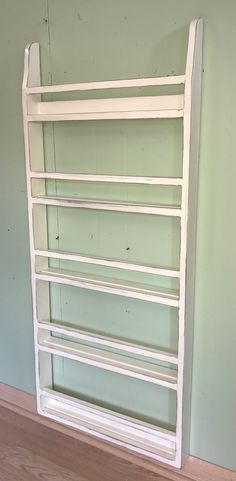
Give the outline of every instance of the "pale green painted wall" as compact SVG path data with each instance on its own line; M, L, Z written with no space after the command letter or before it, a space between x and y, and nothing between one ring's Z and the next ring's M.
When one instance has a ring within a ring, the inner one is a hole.
M236 309L234 276L236 260L234 249L236 238L233 213L236 202L235 187L236 170L234 156L236 140L234 133L236 125L235 111L236 97L234 91L236 72L234 53L236 44L235 25L236 6L234 0L219 1L159 0L117 2L113 0L89 1L63 0L19 1L8 0L1 5L0 46L0 83L1 88L0 131L1 186L0 191L1 234L0 239L1 267L0 315L1 323L0 354L0 381L34 393L34 386L29 261L22 124L21 115L21 86L24 46L28 41L39 40L42 47L43 77L45 82L68 82L96 79L159 75L172 72L180 73L183 68L186 49L187 25L193 17L202 16L205 24L202 124L198 219L196 296L191 438L191 454L235 470L236 419L235 412L236 385L233 372L236 360ZM56 131L56 162L60 165L63 146L59 142L59 133ZM142 412L153 407L142 405ZM138 166L142 166L141 155Z

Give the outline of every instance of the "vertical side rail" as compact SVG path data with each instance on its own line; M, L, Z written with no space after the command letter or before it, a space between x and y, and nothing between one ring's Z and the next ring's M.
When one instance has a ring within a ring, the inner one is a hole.
M194 281L195 241L196 209L197 187L199 128L200 114L201 66L202 26L202 19L196 19L190 23L187 58L186 65L186 77L184 99L183 140L183 177L182 200L181 233L180 264L180 296L179 319L179 334L178 349L179 365L177 395L176 456L176 467L181 467L182 460L183 440L183 431L185 436L189 438L189 433L187 433L187 426L190 422L191 378L192 350L193 318L194 296ZM194 193L189 191L189 182L193 187ZM183 409L185 418L183 420ZM183 429L183 421L185 425ZM187 448L187 441L185 448Z
M29 123L27 119L28 113L34 112L34 103L40 100L40 96L27 96L27 86L40 86L40 69L39 46L36 42L31 45L27 45L25 50L24 67L24 72L22 88L23 119L25 150L27 189L30 250L31 264L31 280L32 294L33 316L34 340L35 362L35 371L37 402L37 406L38 412L41 412L40 405L40 385L52 385L52 369L50 356L38 352L39 336L37 325L38 315L50 320L49 284L38 282L35 277L36 265L41 268L47 268L48 258L36 259L35 252L35 243L39 243L43 247L47 249L47 212L45 206L37 206L34 208L32 202L32 188L30 174L31 169L39 171L44 170L43 130L40 123L36 125ZM35 194L39 193L43 195L45 192L45 181L40 180L35 186L36 191Z

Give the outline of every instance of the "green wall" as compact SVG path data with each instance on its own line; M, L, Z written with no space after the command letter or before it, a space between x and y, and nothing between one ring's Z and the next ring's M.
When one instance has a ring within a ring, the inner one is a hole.
M159 75L182 72L186 53L187 26L193 17L202 16L205 25L202 119L198 215L195 327L191 432L191 454L223 466L236 470L235 452L236 432L235 406L236 386L233 373L236 360L236 300L234 285L236 232L234 221L236 164L234 157L236 138L234 131L236 126L234 85L236 72L235 61L235 22L236 6L234 0L219 1L157 0L118 2L114 0L87 1L37 0L1 1L0 32L0 84L1 88L0 113L0 152L1 170L0 205L1 227L0 245L1 259L0 319L1 325L0 350L0 381L34 393L34 377L29 258L21 102L21 87L24 45L29 41L39 40L42 50L43 82L54 83ZM122 159L129 154L129 145L136 145L137 168L141 169L148 149L148 155L155 152L157 139L154 131L143 152L138 142L139 132L129 129L130 143L122 144ZM58 127L55 133L55 155L52 164L62 168L67 154L72 167L74 160L75 144L69 145L61 141L65 133ZM136 335L142 337L141 314L135 303L129 306L134 319L139 319ZM178 127L173 126L174 143L166 146L170 155L177 151ZM153 412L151 392L150 401L136 407L143 414ZM49 126L46 133L48 162L52 161L52 149ZM173 342L177 333L168 331L163 334L164 342ZM146 343L156 332L151 324L145 331ZM95 383L106 385L106 381L93 374ZM102 146L103 133L92 132ZM59 217L61 229L66 227L62 213ZM50 234L52 244L56 230L55 225ZM171 399L167 407L172 416ZM84 304L83 315L86 311L86 298L83 297ZM167 413L163 411L161 415L164 423ZM106 167L109 160L108 155L102 167ZM69 366L67 382L73 369ZM132 171L134 165L131 160L129 167ZM92 152L87 151L87 162ZM166 314L167 325L171 317ZM95 156L93 160L98 166L98 160ZM69 318L71 314L69 310L65 313ZM123 306L119 303L117 313Z

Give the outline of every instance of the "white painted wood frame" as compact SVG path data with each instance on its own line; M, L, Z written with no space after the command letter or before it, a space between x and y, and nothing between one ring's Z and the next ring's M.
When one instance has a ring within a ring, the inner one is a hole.
M184 75L163 77L44 86L40 86L40 60L38 42L26 46L23 83L23 111L25 146L31 262L37 408L40 414L98 437L176 467L181 467L183 452L183 438L188 451L189 425L189 410L191 387L191 355L193 316L197 173L200 114L201 80L202 19L196 19L190 23L186 69ZM46 172L44 164L43 136L42 123L48 121L119 119L183 118L183 178L101 175L76 173ZM179 270L167 266L147 265L73 253L48 250L47 242L47 205L88 209L108 210L121 212L171 216L179 217L181 229L180 257ZM137 344L76 329L50 322L50 299L49 290L50 282L129 297L171 306L179 311L179 330L178 353L160 351ZM52 355L70 359L102 369L158 385L176 391L177 401L177 419L175 433L165 430L58 392L53 390ZM182 189L181 205L177 206L116 202L48 196L45 187L46 179L76 182L97 182L176 186ZM93 276L49 267L49 258L103 266L179 279L179 291L151 286L99 276ZM185 93L178 95L129 97L68 101L42 101L41 94L108 89L116 89L183 84ZM53 333L63 335L64 339L53 336ZM116 349L117 353L109 352L106 348ZM83 341L89 342L90 346L83 345ZM40 243L40 249L36 244L35 239Z

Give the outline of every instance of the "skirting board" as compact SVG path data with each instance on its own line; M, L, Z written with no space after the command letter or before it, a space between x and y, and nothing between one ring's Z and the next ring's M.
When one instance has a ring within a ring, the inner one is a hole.
M236 473L191 456L186 458L183 468L180 470L168 467L160 463L149 460L140 455L131 453L124 449L100 440L76 430L50 420L39 415L36 410L36 400L34 396L4 384L0 384L0 406L4 407L13 411L43 425L67 435L71 436L79 441L90 445L105 451L154 472L167 478L171 481L236 481Z

